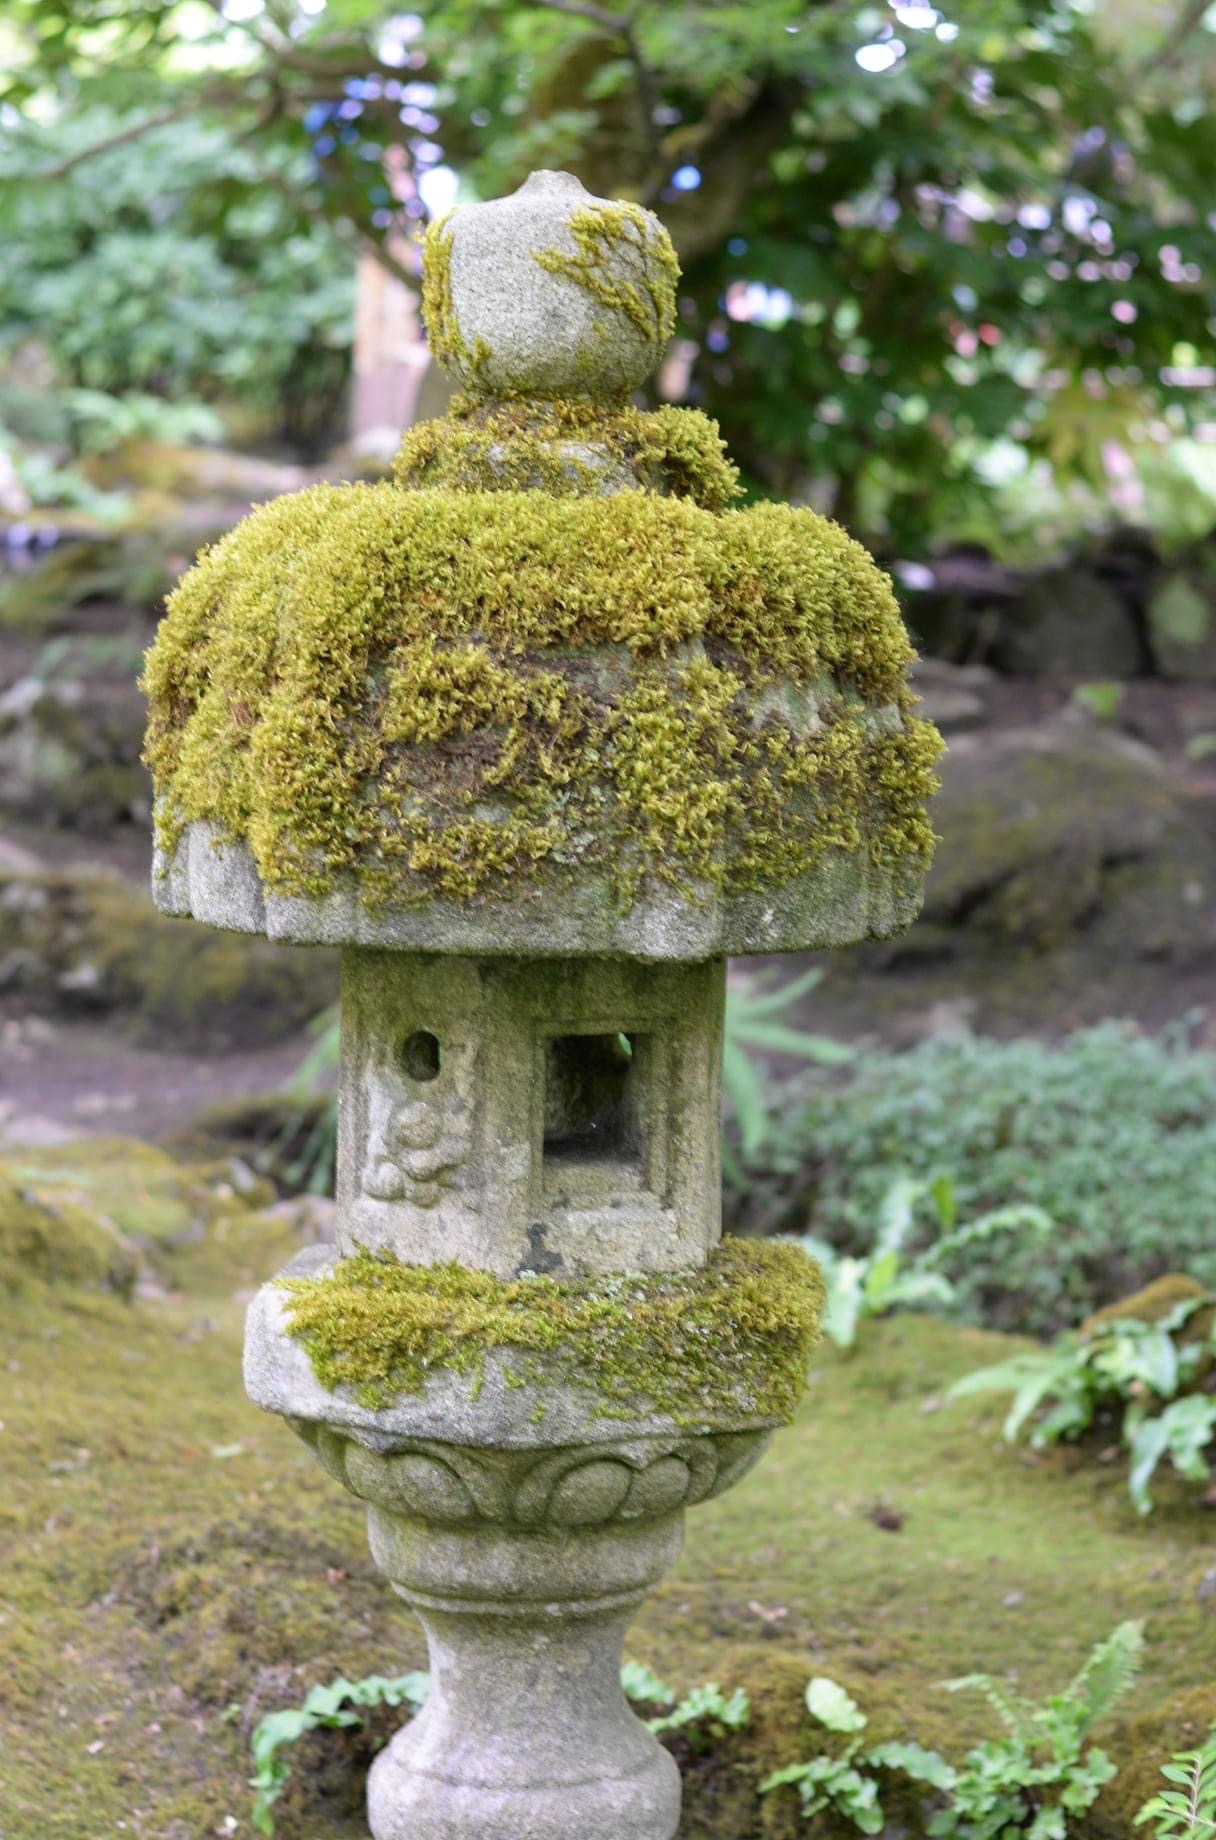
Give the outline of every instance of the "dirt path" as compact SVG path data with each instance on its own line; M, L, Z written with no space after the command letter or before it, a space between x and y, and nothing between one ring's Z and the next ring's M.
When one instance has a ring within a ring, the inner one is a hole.
M305 1042L291 1042L270 1048L205 1055L129 1045L112 1024L50 1022L38 1016L11 1016L0 1022L0 1142L48 1141L58 1131L68 1136L95 1133L161 1140L212 1104L270 1092L290 1076L305 1051Z

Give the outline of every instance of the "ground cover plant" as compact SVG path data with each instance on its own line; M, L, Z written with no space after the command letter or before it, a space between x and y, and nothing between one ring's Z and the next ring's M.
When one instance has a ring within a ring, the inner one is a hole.
M1013 1393L1004 1428L1005 1439L1013 1443L1028 1426L1033 1448L1079 1439L1095 1428L1116 1430L1128 1454L1130 1496L1141 1514L1152 1511L1150 1484L1158 1465L1167 1457L1180 1475L1204 1488L1212 1484L1211 1455L1216 1454L1216 1294L1182 1277L1162 1279L1135 1298L1100 1313L1076 1333L1063 1336L1049 1348L1024 1351L965 1377L950 1390L953 1399L990 1391Z
M1175 1753L1170 1762L1162 1767L1162 1774L1171 1787L1158 1791L1136 1815L1136 1826L1151 1822L1155 1840L1175 1840L1175 1836L1204 1836L1216 1832L1216 1729L1215 1725L1205 1744L1197 1750Z
M997 1676L978 1674L942 1683L949 1692L969 1690L981 1694L1005 1726L1005 1736L973 1747L957 1770L943 1756L916 1743L892 1741L867 1747L862 1735L869 1720L849 1693L829 1676L815 1675L807 1684L804 1703L813 1722L844 1741L835 1751L773 1771L757 1788L762 1797L789 1786L797 1789L803 1820L829 1809L864 1834L882 1834L888 1823L879 1797L883 1778L902 1778L929 1791L926 1833L952 1840L1002 1840L1022 1832L1034 1840L1066 1840L1072 1817L1085 1814L1117 1769L1103 1750L1086 1744L1090 1733L1132 1686L1142 1660L1143 1636L1139 1624L1128 1621L1097 1645L1069 1686L1037 1705L1022 1699ZM314 1730L346 1730L361 1724L360 1710L385 1705L419 1710L429 1694L429 1675L417 1671L394 1681L377 1675L355 1682L343 1679L311 1688L302 1705L265 1715L252 1734L251 1747L256 1767L253 1823L259 1834L274 1835L273 1808L290 1776L283 1749ZM727 1695L715 1680L693 1687L681 1698L646 1665L630 1660L621 1666L621 1688L634 1703L665 1709L644 1721L656 1736L679 1733L694 1751L703 1752L750 1725L751 1699L742 1686ZM1189 1773L1196 1798L1203 1799L1202 1767Z
M1189 1050L1180 1035L1151 1040L1116 1022L1050 1044L1032 1040L1001 1042L974 1036L933 1039L905 1053L860 1052L847 1079L798 1093L791 1087L774 1103L774 1133L728 1197L728 1208L744 1230L810 1232L845 1254L865 1254L873 1247L883 1198L896 1176L950 1180L960 1219L1015 1203L1042 1208L1054 1223L1049 1237L978 1240L952 1266L960 1305L972 1317L998 1327L1043 1334L1065 1331L1087 1315L1170 1270L1185 1269L1203 1284L1216 1285L1216 1055ZM929 1245L939 1229L926 1202L914 1245Z
M344 1678L311 1687L301 1705L266 1714L252 1732L250 1745L255 1767L252 1823L257 1832L271 1837L275 1831L273 1808L289 1781L291 1767L285 1749L317 1730L348 1730L361 1726L364 1711L385 1706L417 1711L424 1705L431 1685L429 1672L417 1670L395 1679L374 1675L353 1682ZM714 1681L693 1688L681 1698L644 1664L627 1660L620 1670L621 1688L632 1702L664 1709L645 1721L654 1734L678 1730L700 1747L746 1725L751 1712L747 1691L737 1687L728 1697Z
M798 1242L824 1273L827 1295L822 1330L839 1348L853 1347L861 1322L899 1308L950 1308L957 1303L957 1287L943 1266L972 1248L1004 1234L1043 1239L1052 1229L1051 1219L1041 1209L1025 1205L994 1209L960 1225L952 1180L944 1176L931 1183L897 1177L880 1202L873 1247L861 1257L844 1254L812 1235L802 1236ZM917 1234L917 1207L928 1203L940 1232L929 1244L909 1253L909 1244Z
M807 1711L829 1732L847 1736L843 1749L777 1770L761 1786L762 1795L789 1785L797 1788L805 1819L831 1808L863 1833L881 1834L888 1824L880 1800L880 1775L900 1777L936 1793L924 1818L928 1835L959 1840L1009 1840L1022 1833L1034 1840L1066 1840L1075 1818L1086 1814L1117 1770L1104 1751L1086 1744L1090 1733L1131 1687L1140 1666L1144 1638L1138 1625L1129 1621L1098 1645L1068 1687L1035 1705L1010 1690L1006 1682L991 1674L976 1674L943 1683L947 1690L980 1693L1006 1728L1004 1737L974 1746L957 1769L936 1752L915 1743L888 1743L866 1748L861 1735L869 1721L850 1695L827 1677L815 1677L807 1687Z

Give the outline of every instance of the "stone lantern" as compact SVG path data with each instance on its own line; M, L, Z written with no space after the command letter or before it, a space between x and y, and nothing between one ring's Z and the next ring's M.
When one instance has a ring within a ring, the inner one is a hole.
M249 1314L245 1381L254 1402L283 1416L337 1481L366 1503L374 1559L426 1626L433 1673L428 1703L372 1767L369 1823L378 1840L670 1840L679 1819L678 1771L624 1701L617 1678L625 1624L679 1549L684 1510L738 1482L799 1400L821 1295L816 1271L795 1247L721 1239L718 1146L726 955L831 946L898 933L914 917L933 839L923 812L939 741L913 713L904 678L911 655L888 584L859 545L811 512L768 503L735 510L736 476L713 426L694 411L631 405L673 332L677 267L666 232L641 208L594 199L568 174L536 173L509 199L460 207L428 232L424 303L433 351L463 388L450 417L408 433L391 483L313 488L262 507L201 559L177 590L148 663L149 751L158 793L157 903L167 912L299 944L340 944L343 962L337 1246L304 1255L258 1294Z

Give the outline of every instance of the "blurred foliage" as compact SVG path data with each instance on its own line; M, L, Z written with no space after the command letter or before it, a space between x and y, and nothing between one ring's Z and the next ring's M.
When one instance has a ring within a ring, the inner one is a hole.
M987 1325L1024 1333L1052 1334L1170 1270L1187 1269L1206 1286L1216 1283L1216 1247L1210 1227L1216 1205L1216 1054L1189 1050L1180 1033L1157 1041L1110 1022L1051 1045L1033 1040L1006 1042L971 1036L932 1039L905 1053L859 1051L850 1079L829 1087L773 1092L773 1129L740 1183L727 1182L727 1218L746 1232L812 1233L845 1256L866 1258L879 1242L884 1199L901 1176L926 1185L909 1248L930 1247L941 1233L932 1203L934 1183L948 1182L960 1219L1008 1206L1040 1209L1055 1222L1050 1236L976 1243L960 1253L951 1269L960 1305Z
M1216 146L1213 15L1207 4L1014 0L858 4L858 0L642 0L624 10L586 0L421 0L405 15L376 0L122 0L9 0L7 175L23 180L29 216L55 224L65 166L104 211L116 159L152 192L133 230L107 234L14 286L33 316L63 332L84 382L174 386L205 362L258 388L299 381L260 355L259 315L277 323L283 270L308 277L329 258L302 231L304 219L370 242L403 273L401 226L425 214L426 174L452 169L471 196L500 193L537 165L573 167L596 190L638 197L666 217L686 268L681 312L691 395L719 419L755 490L814 498L872 538L908 551L979 514L998 486L984 465L994 442L1008 440L1063 481L1133 499L1126 456L1151 455L1211 409L1209 346L1216 221L1207 213ZM187 165L195 146L199 171L163 196L163 157Z
M15 475L32 504L69 504L100 517L122 510L122 498L101 491L73 460L111 452L134 440L215 441L225 431L215 404L235 405L244 421L306 449L333 435L348 371L354 284L352 259L337 234L317 225L291 201L291 159L278 150L258 156L235 140L226 124L192 119L122 139L143 118L94 105L56 117L50 126L29 118L0 145L0 225L6 256L0 271L0 443L13 457ZM53 181L33 183L30 175L57 164L63 169Z

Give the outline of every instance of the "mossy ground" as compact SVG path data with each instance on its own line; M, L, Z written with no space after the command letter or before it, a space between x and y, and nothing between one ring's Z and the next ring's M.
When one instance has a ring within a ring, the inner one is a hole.
M298 1702L312 1681L424 1664L417 1625L369 1564L359 1506L337 1489L284 1427L246 1404L240 1382L241 1303L251 1284L290 1256L291 1230L254 1213L216 1209L194 1242L167 1249L181 1292L156 1303L33 1284L5 1313L0 1383L3 1461L0 1710L5 1840L197 1840L227 1832L249 1840L248 1727L267 1709ZM1000 1400L939 1404L952 1379L1010 1349L1002 1338L909 1316L870 1328L852 1359L823 1351L800 1419L738 1490L690 1514L686 1556L633 1626L629 1650L681 1688L708 1678L748 1685L757 1709L751 1730L701 1755L684 1754L687 1791L681 1840L794 1840L789 1810L754 1799L756 1776L817 1742L799 1700L811 1672L842 1678L865 1706L875 1738L901 1732L954 1754L989 1729L984 1709L933 1684L974 1668L1009 1672L1032 1694L1066 1681L1094 1641L1128 1615L1146 1618L1147 1670L1107 1748L1129 1766L1082 1831L1091 1840L1125 1840L1131 1798L1147 1793L1159 1757L1190 1742L1216 1698L1216 1624L1211 1517L1167 1477L1151 1520L1134 1515L1121 1469L1084 1452L1026 1453L1000 1442ZM358 1800L369 1744L335 1732L311 1740L278 1825L282 1840L367 1840Z

